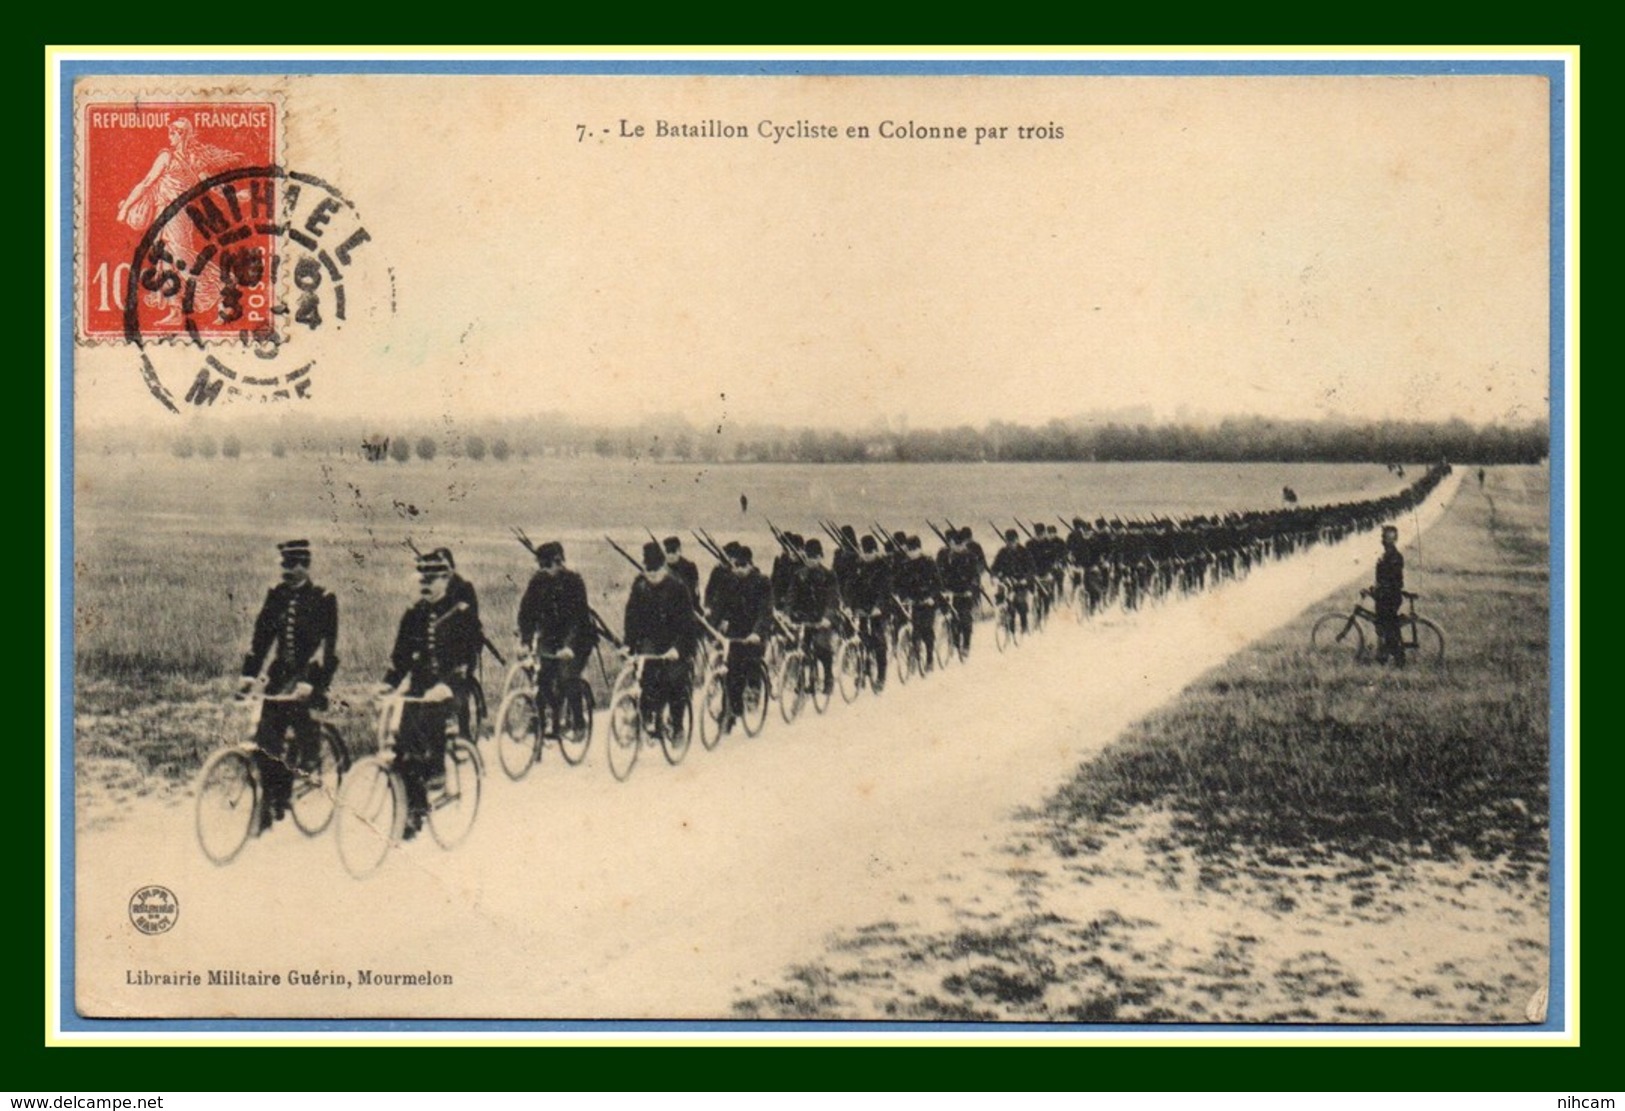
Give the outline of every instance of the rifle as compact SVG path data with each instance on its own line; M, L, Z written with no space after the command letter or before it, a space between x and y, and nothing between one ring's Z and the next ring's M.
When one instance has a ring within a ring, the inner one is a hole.
M511 526L511 531L520 544L534 557L536 556L537 548L521 528L515 526Z
M849 550L851 547L838 529L828 522L820 521L820 525L831 539L838 550Z
M881 525L877 521L872 523L872 527L879 537L883 545L887 551L895 551L900 550L891 538L891 534Z
M698 543L714 558L719 562L727 562L723 553L698 532L691 530L691 535L693 535Z
M989 524L993 531L995 538L1002 543L1004 539L1004 531L989 518Z
M948 542L946 537L928 517L927 523L933 532L942 543L946 546Z
M629 554L617 543L606 535L605 539L613 549L632 565L637 572L641 574L645 570L641 563Z
M722 545L718 544L708 531L702 528L699 531L698 535L702 537L713 553L717 554L719 559L726 559L726 554Z
M612 632L597 611L589 606L589 615L596 629L602 637L608 640L616 647L621 649L625 648L624 642Z
M870 533L877 538L883 550L888 552L894 549L889 537L877 526L871 526Z
M1028 539L1032 539L1033 535L1026 525L1021 522L1019 518L1012 518Z

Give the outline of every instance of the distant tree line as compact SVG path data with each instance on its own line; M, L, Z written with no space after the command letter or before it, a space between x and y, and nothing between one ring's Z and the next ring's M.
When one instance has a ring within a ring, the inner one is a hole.
M1374 462L1447 460L1463 463L1533 463L1549 454L1549 434L1545 423L1472 425L1465 421L1276 420L1259 417L1229 417L1215 424L1052 421L1037 426L994 421L978 429L968 425L937 429L842 431L750 425L710 434L676 418L619 428L579 424L555 417L484 422L454 433L402 427L386 431L338 420L288 422L282 427L230 433L219 439L203 431L169 436L167 449L180 458L233 458L252 453L351 455L377 463L427 461L445 455L457 460L505 462L512 458L589 456L657 461L726 463L1191 461L1195 462ZM133 444L121 443L104 450L137 450Z

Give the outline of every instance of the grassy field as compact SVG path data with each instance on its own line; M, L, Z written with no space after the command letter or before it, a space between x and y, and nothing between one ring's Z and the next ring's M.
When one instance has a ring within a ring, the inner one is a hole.
M632 571L601 539L607 533L634 552L649 530L680 535L704 574L711 562L687 535L695 525L751 544L765 569L774 545L765 522L815 535L819 515L930 534L925 519L972 525L987 543L990 516L1009 528L1012 514L1053 521L1056 515L1169 515L1276 506L1282 485L1293 485L1305 503L1366 498L1391 492L1403 482L1377 465L1193 464L697 466L588 459L370 464L338 455L211 459L87 454L75 461L74 633L76 749L83 810L110 817L130 798L179 790L214 746L243 734L226 699L266 588L277 578L274 542L301 535L315 544L314 578L340 598L338 694L357 705L336 711L340 728L364 749L369 732L361 691L382 675L400 614L417 593L408 538L423 548L450 545L462 572L478 589L488 635L505 652L511 647L513 617L534 564L508 531L518 524L535 540L563 539L571 565L585 576L592 604L619 631ZM586 675L604 695L604 672L594 663ZM487 657L485 682L494 688L500 674Z
M917 929L902 921L878 922L835 940L823 958L789 970L780 984L739 1004L742 1016L1073 1021L1524 1022L1545 974L1548 867L1548 474L1541 468L1495 469L1485 491L1471 481L1407 566L1407 584L1448 634L1448 665L1395 671L1306 649L1315 616L1348 605L1340 595L1209 673L1082 767L1064 789L1019 820L998 869L1002 898L977 888L943 895L960 929Z
M340 596L342 679L381 673L400 612L416 593L407 538L424 548L445 544L455 551L460 571L477 585L491 638L506 648L519 594L534 567L508 530L520 525L536 540L562 538L572 566L586 577L593 605L618 630L632 571L601 539L606 532L634 553L648 535L676 533L703 569L711 563L687 532L704 526L720 539L743 537L764 568L774 552L766 521L813 536L819 515L930 534L925 519L972 525L987 544L990 517L1011 528L1011 514L1054 522L1056 514L1171 514L1278 505L1281 486L1292 484L1306 502L1386 494L1401 483L1379 466L1110 464L1012 465L729 466L714 468L592 460L370 464L337 457L250 458L208 461L90 456L75 462L75 663L79 679L108 679L136 689L171 678L208 679L236 670L265 588L277 578L274 542L299 534L316 544L315 578ZM750 512L741 513L739 495L749 496Z

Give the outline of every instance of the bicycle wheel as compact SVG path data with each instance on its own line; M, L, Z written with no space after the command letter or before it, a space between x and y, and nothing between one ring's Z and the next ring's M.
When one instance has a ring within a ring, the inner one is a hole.
M894 677L899 684L907 684L912 675L912 625L903 624L893 631L893 635L890 655Z
M996 649L1001 653L1012 646L1012 615L1007 611L1002 609L996 612L994 619L994 637Z
M935 642L935 663L938 668L946 668L954 655L953 649L955 628L953 617L944 615L939 618L937 624Z
M714 750L722 740L722 725L726 710L725 672L718 671L713 673L707 682L698 712L700 735L703 746L708 750Z
M1440 627L1429 619L1418 617L1415 621L1415 644L1406 646L1409 650L1414 651L1419 662L1431 664L1443 664L1445 652L1444 635Z
M805 660L805 677L808 688L809 697L816 712L820 714L826 713L832 697L834 678L832 660L831 670L827 676L817 659L810 656Z
M495 721L496 741L499 761L508 777L515 782L521 780L540 756L539 734L541 727L540 717L533 695L524 690L515 690L508 694L499 708Z
M579 709L579 716L573 715L567 699L563 711L565 720L560 730L560 752L566 762L572 766L580 765L591 744L594 714L594 698L590 685L583 679L578 679L576 685L576 697Z
M838 649L835 658L835 672L843 700L849 704L855 701L863 689L864 679L864 662L861 644L854 639L843 640Z
M754 738L760 734L765 724L771 692L768 686L765 665L757 663L754 668L754 673L748 677L743 692L742 723L747 736Z
M692 695L690 695L683 714L684 725L681 729L673 728L670 718L670 706L662 715L662 726L660 734L660 745L667 763L673 766L680 764L692 744L695 714Z
M260 810L260 786L251 748L233 747L215 752L205 763L198 777L196 793L195 830L202 851L215 865L225 865L236 857L254 833Z
M1349 655L1362 660L1366 654L1365 636L1359 621L1350 614L1325 614L1317 620L1311 631L1311 647L1320 653Z
M392 846L399 843L405 823L407 804L404 785L384 758L369 756L357 762L345 778L338 801L336 838L340 857L347 871L356 878L365 878L381 866Z
M476 749L472 743L461 737L448 742L445 760L445 788L429 798L428 826L435 840L444 850L454 848L466 838L474 825L480 801L482 771Z
M470 677L470 686L463 696L468 727L468 736L470 740L477 741L481 738L487 709L483 690L477 679Z
M638 693L634 688L622 690L610 705L610 733L607 750L610 769L616 780L624 782L630 775L637 760L642 741Z
M803 653L798 650L787 654L783 663L778 684L778 693L781 717L788 724L793 723L799 714L806 699L807 692L804 681L805 661Z
M290 807L295 824L306 836L315 836L325 831L332 819L348 757L340 735L331 723L321 723L315 763L310 769L301 769L296 773L291 790Z

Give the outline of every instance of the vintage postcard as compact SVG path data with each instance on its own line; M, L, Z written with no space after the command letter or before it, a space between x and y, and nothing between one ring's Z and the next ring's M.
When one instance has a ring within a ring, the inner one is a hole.
M1572 548L1567 193L1571 59L1562 54L1474 58L831 58L346 61L58 59L60 521L54 767L58 1027L64 1036L176 1031L460 1029L525 1034L1191 1036L1574 1037L1567 554Z

